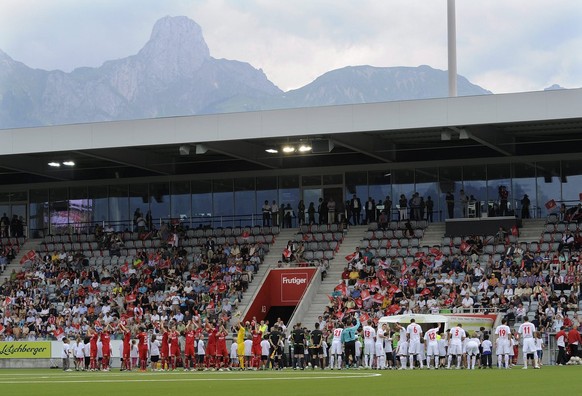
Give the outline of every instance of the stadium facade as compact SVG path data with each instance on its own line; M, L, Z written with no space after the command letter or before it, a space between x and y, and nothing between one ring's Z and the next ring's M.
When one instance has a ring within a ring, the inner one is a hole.
M370 197L378 201L390 196L395 206L402 193L409 199L413 191L434 200L435 222L447 217L445 194L450 191L458 199L460 190L475 197L485 207L498 200L498 188L504 185L509 191L509 207L518 214L524 193L530 197L532 217L542 217L556 208L546 209L546 202L578 204L582 189L582 89L351 105L137 120L2 130L4 144L0 145L0 212L23 217L30 237L84 229L97 222L109 224L119 230L130 228L134 209L150 210L155 223L177 219L192 227L207 225L219 227L259 224L261 207L265 200L291 205L296 214L299 200L317 205L319 199L333 197L340 205L355 194L364 202ZM311 151L299 152L300 145L311 146ZM283 146L292 146L295 152L283 153Z

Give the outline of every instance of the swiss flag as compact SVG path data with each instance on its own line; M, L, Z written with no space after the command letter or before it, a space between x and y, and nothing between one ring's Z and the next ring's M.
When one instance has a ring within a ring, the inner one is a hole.
M548 211L549 211L555 208L557 205L556 201L553 199L551 199L551 200L545 203L545 206Z
M361 295L361 299L364 300L369 300L367 299L371 298L370 292L367 290L362 290Z
M125 300L126 300L127 303L132 303L136 301L136 295L132 293L127 295Z
M471 247L467 242L463 241L460 246L460 250L465 253L469 252Z
M245 230L242 234L242 238L245 239L249 238L250 234L251 233L247 230Z
M379 283L377 278L374 278L373 280L368 283L369 288L372 289L378 289L379 287Z
M120 269L123 273L127 273L129 270L129 266L127 262L125 262L125 263Z
M389 293L392 294L397 293L401 291L400 288L399 288L395 285L391 285L388 290Z
M375 293L373 297L374 302L379 303L377 304L382 304L384 300L384 296L380 293Z
M361 323L365 323L369 319L369 315L366 313L362 313L359 318Z
M11 304L12 300L11 298L7 296L4 300L3 302L3 306L5 307Z
M399 305L397 304L392 304L388 309L388 311L389 315L393 315L399 312L400 312L401 309Z
M353 254L350 254L346 256L345 257L346 260L349 261L353 260L356 254L355 253L351 253Z
M53 331L53 332L54 337L59 341L63 341L61 340L65 337L64 333L64 330L60 327Z
M28 252L21 258L20 263L21 265L27 262L27 261L31 261L35 258L36 254L37 253L33 250L31 250Z
M283 252L283 256L286 258L290 258L291 256L291 250L290 250L287 248L285 248Z
M421 296L430 295L431 293L430 289L426 288L422 290L420 294Z
M347 288L346 284L342 282L342 283L335 287L335 290L341 292L343 296L344 295L347 295Z
M355 303L358 308L362 308L363 304L363 302L361 298L357 298L356 300L355 298Z

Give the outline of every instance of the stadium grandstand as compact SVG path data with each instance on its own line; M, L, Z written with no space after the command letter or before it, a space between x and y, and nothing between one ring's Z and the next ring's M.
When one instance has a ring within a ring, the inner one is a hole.
M161 332L159 322L172 323L182 335L190 328L207 335L219 321L231 338L246 321L267 329L277 323L288 336L296 322L312 330L317 322L326 337L342 319L354 316L377 323L380 317L406 313L500 315L491 321L489 329L504 316L515 330L527 316L548 335L564 326L579 326L580 305L582 190L582 89L522 93L167 118L1 130L5 140L0 149L1 334L4 341L73 339L107 328L120 343L126 328L135 336L143 325L145 331ZM122 356L114 347L113 357Z

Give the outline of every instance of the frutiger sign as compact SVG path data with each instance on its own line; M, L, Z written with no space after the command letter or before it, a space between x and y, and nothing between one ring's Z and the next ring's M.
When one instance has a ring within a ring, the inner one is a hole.
M292 271L294 272L284 272L280 274L280 280L281 302L284 303L290 303L295 304L299 302L309 283L310 277L307 272Z
M307 278L291 277L283 276L282 281L283 284L290 284L301 285L307 283Z

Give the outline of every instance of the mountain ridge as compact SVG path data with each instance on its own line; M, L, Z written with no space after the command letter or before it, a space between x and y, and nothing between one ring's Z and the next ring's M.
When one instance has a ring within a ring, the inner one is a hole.
M137 53L120 59L108 60L98 67L79 67L68 73L57 70L32 69L0 50L0 128L13 128L48 125L232 112L356 103L367 103L397 100L433 98L447 96L447 72L424 65L417 67L397 67L349 66L327 72L301 88L284 92L268 79L265 73L248 63L235 60L213 58L203 36L202 29L195 21L183 16L172 17L168 16L156 21L149 39ZM459 95L481 95L491 93L459 76Z

